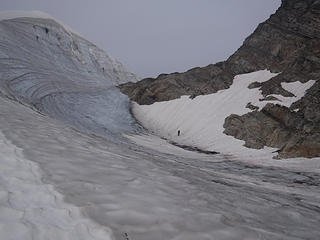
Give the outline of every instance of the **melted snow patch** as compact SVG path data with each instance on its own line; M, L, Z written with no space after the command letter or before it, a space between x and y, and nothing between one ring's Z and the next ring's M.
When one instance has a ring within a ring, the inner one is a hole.
M295 96L293 97L285 97L281 95L277 95L273 94L268 96L272 96L275 97L280 101L265 101L261 102L258 101L254 102L254 105L259 106L260 109L264 107L267 103L271 103L278 104L284 106L289 107L295 102L296 102L302 98L306 93L306 91L314 85L316 81L314 80L309 80L308 82L304 83L299 82L285 83L287 82L281 83L282 88L289 92L290 92Z
M245 106L250 102L261 109L269 102L281 104L288 106L302 97L307 89L314 85L314 80L304 84L300 83L296 83L284 84L283 87L294 93L297 97L287 98L276 96L283 102L277 101L259 101L264 97L258 88L250 89L247 87L254 82L264 82L278 75L266 70L246 74L239 75L234 78L234 82L229 89L222 90L210 95L199 96L194 99L190 99L189 96L182 96L181 98L165 102L158 102L151 105L139 105L133 102L133 114L142 125L158 135L179 143L198 147L205 150L212 151L216 151L226 154L236 154L242 157L257 157L266 156L269 160L274 154L275 149L266 147L260 150L251 149L244 147L244 141L236 139L234 137L225 135L223 126L226 118L232 114L242 115L252 111ZM181 130L181 136L177 134L178 130Z
M299 100L300 99L304 96L307 90L313 86L316 82L315 80L311 80L305 83L297 82L285 83L287 82L281 83L281 84L284 89L290 92L295 95L295 98Z
M39 167L34 163L25 159L22 154L22 149L17 148L7 140L0 131L0 155L1 153L0 163L0 239L10 239L14 240L23 239L27 240L36 239L43 239L54 240L58 239L65 240L79 239L98 240L105 240L112 239L111 230L96 224L90 220L83 217L79 208L70 205L63 202L63 198L61 194L55 191L51 185L43 183Z

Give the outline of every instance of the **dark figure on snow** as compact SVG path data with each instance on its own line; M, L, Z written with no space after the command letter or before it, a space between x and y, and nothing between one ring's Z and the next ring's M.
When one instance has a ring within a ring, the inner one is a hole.
M178 136L180 136L180 130L178 130Z

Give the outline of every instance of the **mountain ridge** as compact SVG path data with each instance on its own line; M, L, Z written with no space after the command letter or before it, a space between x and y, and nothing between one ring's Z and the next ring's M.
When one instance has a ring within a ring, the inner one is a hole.
M266 82L260 83L252 83L248 88L260 88L264 97L261 101L269 100L274 94L286 97L294 97L292 93L282 88L281 83L296 82L306 83L310 80L315 80L316 82L303 98L284 110L275 104L269 104L260 111L253 111L245 116L230 116L225 123L225 133L245 141L245 145L252 148L261 148L266 146L279 148L279 157L320 157L320 111L319 107L320 99L320 43L319 39L320 35L320 0L297 0L291 1L283 0L279 9L267 20L259 25L255 31L248 37L237 51L225 61L203 67L194 68L184 73L162 74L156 78L148 78L136 83L126 83L119 86L122 92L139 104L152 104L156 102L173 100L187 94L192 98L201 95L212 94L224 89L228 89L233 83L233 79L236 75L248 73L266 69L280 74ZM272 123L272 127L267 132L262 126L265 121ZM292 122L296 123L294 127ZM251 132L255 132L254 136Z

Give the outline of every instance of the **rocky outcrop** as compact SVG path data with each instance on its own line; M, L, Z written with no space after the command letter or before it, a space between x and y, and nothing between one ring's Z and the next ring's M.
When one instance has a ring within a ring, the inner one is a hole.
M224 125L225 129L224 133L246 141L245 146L252 148L260 149L266 146L277 148L279 148L279 157L319 157L320 141L320 133L319 129L320 123L319 121L315 122L306 120L304 116L299 112L290 111L290 109L282 106L272 104L268 104L260 111L251 112L242 116L232 115L227 118Z
M253 34L247 38L243 44L227 61L219 63L202 68L195 68L183 73L163 74L156 78L148 78L136 83L128 83L120 85L121 91L140 104L150 104L160 101L165 101L177 98L183 95L195 95L210 94L229 87L232 83L235 75L266 69L276 72L283 72L281 74L261 86L264 95L266 96L272 93L290 97L290 93L281 88L280 83L284 81L289 82L299 81L303 82L313 79L318 79L320 75L319 67L320 63L320 19L319 0L283 0L280 8L265 22L259 25Z
M202 68L195 68L183 73L163 74L156 78L149 78L136 83L127 83L119 86L122 92L126 94L134 101L140 104L151 104L155 102L171 100L186 95L195 96L214 93L219 90L229 88L235 75L266 69L281 73L267 82L250 84L249 88L259 88L264 96L264 100L276 100L271 94L281 95L287 97L293 97L292 93L282 88L281 83L299 81L303 83L312 79L317 81L304 97L289 108L269 104L260 111L249 103L247 107L253 111L243 116L231 115L224 124L225 133L246 141L245 146L253 148L260 148L267 146L280 148L279 157L313 157L320 156L320 81L320 0L283 0L280 8L266 21L258 26L254 33L247 38L242 45L228 60Z
M132 100L137 102L140 104L151 104L160 101L166 101L178 98L183 95L189 95L194 97L200 95L216 92L219 90L227 88L232 84L233 75L224 71L225 67L225 62L214 64L203 68L198 67L190 70L185 73L161 74L157 79L148 78L136 83L129 83L121 85L120 86L121 91L129 96Z

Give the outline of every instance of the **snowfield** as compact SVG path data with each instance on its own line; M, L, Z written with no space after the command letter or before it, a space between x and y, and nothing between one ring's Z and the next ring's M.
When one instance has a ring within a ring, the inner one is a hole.
M262 109L268 103L273 103L288 106L302 98L307 90L316 82L311 80L305 84L298 82L282 84L283 88L293 93L296 97L285 97L277 95L273 95L281 101L259 101L264 98L261 92L258 88L250 89L247 87L254 82L262 82L267 81L277 75L266 70L246 74L239 75L234 78L234 82L229 89L221 90L216 93L197 97L192 99L188 96L182 96L181 98L170 101L162 102L158 102L151 105L141 105L133 103L132 111L137 120L145 127L157 135L178 143L184 145L196 146L204 150L215 151L241 159L259 159L270 160L277 153L273 153L276 149L266 147L260 150L250 149L243 146L244 142L233 137L225 135L223 126L226 118L232 114L242 115L253 110L245 107L249 103ZM177 133L179 129L181 133L179 137Z
M47 184L42 181L41 171L35 163L24 158L22 151L7 140L4 135L0 131L0 145L1 151L0 166L0 239L21 240L21 239L28 240L42 239L53 240L59 239L64 240L72 239L105 240L111 240L111 230L100 226L88 219L83 217L78 207L67 204L63 201L63 196L54 189L51 185Z
M278 167L267 167L228 160L222 155L193 154L187 157L188 152L182 149L178 149L160 139L143 135L139 138L141 144L144 138L149 147L134 145L123 140L112 141L78 132L61 122L38 113L27 107L0 96L0 128L3 133L0 151L1 156L1 216L0 220L2 239L8 239L16 233L16 239L21 239L20 234L40 239L80 239L90 233L93 239L107 238L125 240L127 235L131 239L147 240L152 239L181 239L186 240L237 239L311 239L320 234L318 226L320 219L317 209L320 205L319 174L313 171L320 167L310 164L315 162L305 162L287 167L285 161ZM24 211L31 213L22 217ZM300 180L309 184L298 184ZM133 135L132 140L138 137Z

